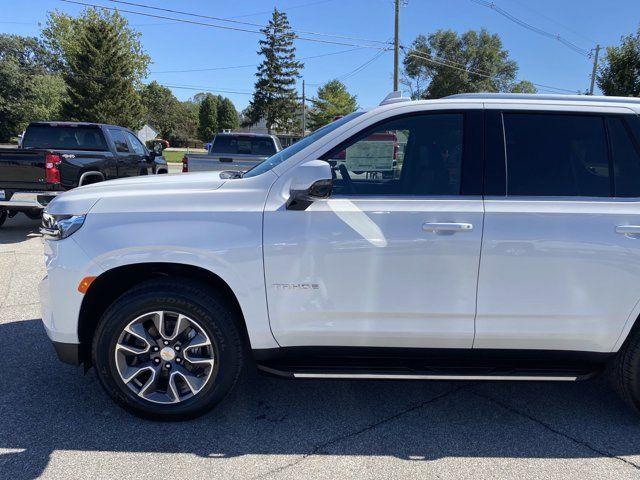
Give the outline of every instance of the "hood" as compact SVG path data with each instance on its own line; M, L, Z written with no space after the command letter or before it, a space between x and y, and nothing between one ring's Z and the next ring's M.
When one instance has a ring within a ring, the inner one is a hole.
M219 172L200 172L198 173L186 173L140 176L106 181L73 189L58 196L47 206L46 211L52 214L86 214L100 199L111 198L124 199L130 196L130 201L134 202L142 197L160 196L165 197L177 193L183 193L187 191L211 191L219 188L227 181L220 178Z

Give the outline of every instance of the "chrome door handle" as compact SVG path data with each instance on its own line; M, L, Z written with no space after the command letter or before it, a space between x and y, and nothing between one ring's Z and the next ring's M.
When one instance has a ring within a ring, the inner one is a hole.
M640 235L640 226L636 225L621 225L616 227L616 233L620 234L629 235Z
M443 233L453 233L466 231L470 231L473 229L473 225L469 223L423 223L422 228L423 230L428 232Z

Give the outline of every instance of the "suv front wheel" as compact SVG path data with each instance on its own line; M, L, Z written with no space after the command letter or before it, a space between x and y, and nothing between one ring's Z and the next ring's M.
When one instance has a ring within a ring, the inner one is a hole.
M93 343L93 360L100 382L110 396L126 410L143 417L164 420L181 420L199 416L221 401L231 390L239 378L243 361L243 348L234 313L220 297L188 281L163 280L148 281L122 295L105 312L98 326Z

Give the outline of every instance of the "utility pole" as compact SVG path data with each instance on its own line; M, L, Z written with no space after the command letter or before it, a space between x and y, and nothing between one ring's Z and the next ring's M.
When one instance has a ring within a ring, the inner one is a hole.
M592 71L590 87L589 91L589 95L593 95L596 76L597 70L598 59L600 48L600 44L596 45L594 59L593 67Z
M304 137L306 133L306 104L305 85L305 81L303 78L302 83L302 136Z
M399 26L400 4L400 0L395 0L395 20L394 43L394 68L393 87L393 91L399 91Z

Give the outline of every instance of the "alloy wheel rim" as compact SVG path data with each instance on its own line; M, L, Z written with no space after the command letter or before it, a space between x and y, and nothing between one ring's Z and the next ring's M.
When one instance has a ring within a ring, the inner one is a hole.
M130 390L143 399L151 402L163 404L174 404L182 402L198 394L209 383L216 364L214 347L206 332L198 322L187 316L176 312L160 310L146 313L132 320L121 332L114 349L115 363L120 379Z

